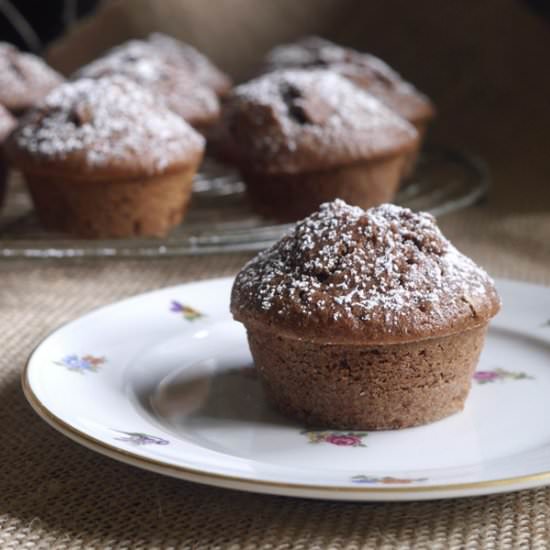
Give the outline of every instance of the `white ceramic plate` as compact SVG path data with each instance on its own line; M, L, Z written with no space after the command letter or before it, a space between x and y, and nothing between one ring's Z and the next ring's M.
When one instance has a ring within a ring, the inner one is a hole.
M77 442L113 458L162 474L223 487L282 495L343 500L407 500L469 496L522 489L550 484L550 289L505 280L497 283L505 306L492 325L464 412L427 426L396 431L362 433L354 432L310 431L281 417L267 406L254 373L243 328L232 320L228 311L231 279L218 279L160 290L99 309L57 330L35 349L23 374L23 388L31 405L48 423Z

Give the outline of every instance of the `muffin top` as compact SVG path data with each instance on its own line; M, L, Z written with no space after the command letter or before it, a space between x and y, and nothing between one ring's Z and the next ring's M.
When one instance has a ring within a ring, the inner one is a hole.
M51 68L40 58L32 54L22 52L10 44L0 42L0 103L12 112L18 114L29 108L55 87L64 81L63 77Z
M97 79L84 79L63 84L50 93L39 105L24 116L20 124L7 141L7 153L14 163L26 172L68 174L77 179L81 173L85 179L127 179L170 172L197 163L203 155L204 139L180 117L165 107L159 104L155 96L142 87L122 76Z
M0 106L0 143L4 142L6 138L15 127L17 123L16 119L12 116L8 110L1 105Z
M334 71L351 80L356 84L378 98L386 105L406 119L413 122L428 120L434 116L434 108L429 99L412 85L406 81L383 61L373 55L342 47L322 38L311 36L294 43L277 46L266 56L264 71L270 71L288 68L326 68Z
M158 48L144 41L132 40L109 51L103 56L78 70L72 77L77 78L99 78L107 76L122 75L143 86L163 99L167 106L195 127L206 126L217 120L220 113L219 101L214 91L194 78L187 70L182 70L178 64L172 64L161 55Z
M147 39L149 44L158 49L161 55L169 62L179 67L190 75L193 79L210 88L219 96L225 96L230 90L232 86L232 82L230 78L217 67L204 55L190 45L172 37L162 33L152 33Z
M223 114L224 139L229 142L235 162L254 170L272 173L294 173L319 170L408 151L414 148L418 138L416 130L406 121L388 109L379 101L336 73L326 70L288 70L270 73L235 88L228 97Z
M499 311L500 303L493 282L485 272L457 250L441 233L431 215L387 204L364 211L338 200L323 204L318 211L300 222L277 243L251 260L237 275L232 291L231 310L236 320L297 339L327 343L372 344L391 344L443 336L483 325Z

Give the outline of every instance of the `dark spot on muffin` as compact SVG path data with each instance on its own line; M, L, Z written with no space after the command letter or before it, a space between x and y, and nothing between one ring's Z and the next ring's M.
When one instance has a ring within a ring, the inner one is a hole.
M84 106L76 105L68 114L68 120L76 126L79 127L91 123L93 117L92 113L90 109Z
M294 120L300 124L306 124L310 122L305 111L303 101L299 101L302 99L302 95L299 89L291 84L285 82L281 84L280 91L282 98L287 107L289 116Z
M15 57L11 57L9 61L9 67L12 72L16 74L18 78L22 80L26 80L26 76L25 72L21 70L21 68L17 62L16 63Z
M323 271L315 274L316 277L319 282L322 283L326 282L330 276L329 272Z

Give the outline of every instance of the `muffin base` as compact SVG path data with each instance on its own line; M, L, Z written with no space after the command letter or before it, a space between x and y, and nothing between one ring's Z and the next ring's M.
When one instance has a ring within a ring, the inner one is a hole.
M257 328L248 328L248 340L255 364L268 398L283 414L312 427L355 430L377 430L405 428L430 423L462 410L471 385L471 381L484 341L486 325L478 328L444 337L408 343L367 347L347 345L325 345L286 338Z
M89 181L49 175L24 174L31 194L40 223L47 229L69 233L82 237L93 238L117 238L137 236L163 236L173 227L180 223L190 200L193 178L196 169L194 166L182 171L140 179L121 181Z
M408 121L414 126L417 131L419 138L413 151L409 152L406 156L403 167L403 179L410 177L414 172L418 159L427 131L429 121L425 120L421 120L417 121Z
M7 189L7 185L8 169L6 164L4 160L0 156L0 207L2 207L5 199Z
M365 209L387 202L392 202L399 185L406 156L399 155L351 165L333 168L329 170L292 174L274 174L260 173L243 169L242 172L251 204L260 215L282 221L295 221L309 215L325 202L340 198L349 204L359 206Z

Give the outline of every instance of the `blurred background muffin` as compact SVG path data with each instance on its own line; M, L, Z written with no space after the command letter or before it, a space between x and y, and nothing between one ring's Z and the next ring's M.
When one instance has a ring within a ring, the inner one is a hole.
M40 221L45 228L74 234L83 237L162 236L181 221L190 199L192 180L203 155L204 139L180 117L158 102L156 97L144 88L122 76L83 79L61 85L25 116L6 144L7 155L12 164L23 172Z
M176 59L176 63L170 60L174 55L164 55L165 46L160 47L146 41L132 40L114 48L73 74L73 78L100 78L106 76L123 75L149 90L163 100L170 109L182 117L195 128L204 130L215 123L219 117L220 111L219 102L215 91L198 80L191 70L184 66Z
M21 115L54 88L60 84L64 79L60 74L51 68L40 58L32 54L20 51L12 45L7 43L0 43L0 104L17 116Z
M0 105L0 208L4 201L7 181L8 169L4 153L4 142L16 125L16 119L11 115L9 111Z
M163 33L155 32L148 36L148 42L159 51L162 56L170 63L178 67L189 75L190 78L211 89L221 98L227 95L232 86L232 81L230 77L219 69L213 62L195 48L173 37Z
M285 70L272 72L237 87L227 98L222 124L226 150L230 150L232 160L238 165L254 208L265 216L288 221L294 221L311 213L323 202L339 198L365 208L392 200L397 189L408 154L417 147L418 136L413 126L390 110L376 99L333 71L319 70Z
M409 175L413 172L416 158L421 147L429 123L435 113L434 106L428 98L376 56L340 46L320 37L310 36L293 43L275 46L266 56L261 72L290 68L312 69L323 68L334 71L353 82L358 86L376 97L389 108L414 125L419 135L418 145L414 151L410 152L404 167L404 174Z

